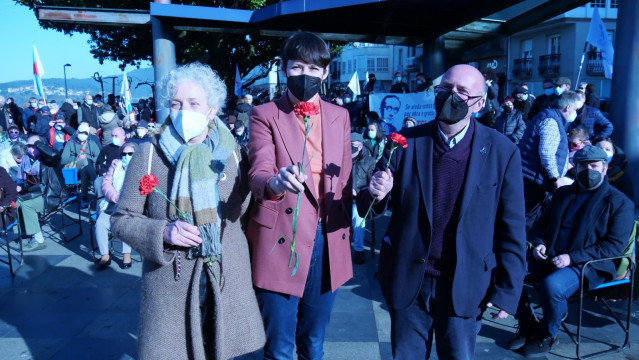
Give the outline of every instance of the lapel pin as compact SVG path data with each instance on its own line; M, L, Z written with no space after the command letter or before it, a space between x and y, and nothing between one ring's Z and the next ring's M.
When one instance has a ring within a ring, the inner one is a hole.
M481 150L480 148L480 152L483 156L484 155L488 152L487 151L485 146L482 146Z

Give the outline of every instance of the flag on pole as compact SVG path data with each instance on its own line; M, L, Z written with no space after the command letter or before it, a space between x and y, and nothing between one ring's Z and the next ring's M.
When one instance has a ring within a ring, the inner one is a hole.
M235 83L234 88L234 94L241 98L242 94L242 89L241 91L242 85L242 80L239 72L239 68L237 64L236 65Z
M33 45L33 62L34 84L34 92L41 97L45 98L44 89L42 80L42 76L45 72L41 62L35 45Z
M120 100L122 102L123 106L126 110L126 113L129 114L131 113L132 109L130 88L127 76L126 77L126 72L124 71L122 83L121 87Z
M605 75L605 77L611 79L613 70L614 50L613 45L598 11L598 8L595 7L586 41L600 50L602 55L602 59Z
M365 85L364 85L365 87L367 83L368 85L369 79L369 73L370 72L366 71L365 78Z
M353 96L357 96L361 95L360 85L357 73L357 71L355 71L353 75L348 84L348 88L353 92Z

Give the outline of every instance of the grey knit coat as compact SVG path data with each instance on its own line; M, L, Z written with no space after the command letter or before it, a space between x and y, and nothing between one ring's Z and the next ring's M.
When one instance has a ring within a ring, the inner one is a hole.
M138 359L203 359L228 359L258 350L264 345L265 339L263 323L252 286L250 261L247 241L240 225L240 218L246 210L249 200L249 193L246 174L248 164L238 147L228 159L224 179L218 183L220 197L221 235L223 250L221 265L214 266L221 284L213 283L215 324L214 339L203 339L201 325L199 284L204 264L202 257L187 261L185 251L168 249L167 244L163 242L163 232L168 223L168 202L155 192L147 196L139 195L139 181L147 172L150 148L153 147L151 173L158 178L160 188L164 194L170 194L170 185L174 170L154 139L153 143L142 144L135 153L128 167L117 208L112 217L112 231L114 236L128 243L143 256L142 294L138 344ZM203 340L215 343L215 354L205 354ZM181 276L176 279L179 264Z

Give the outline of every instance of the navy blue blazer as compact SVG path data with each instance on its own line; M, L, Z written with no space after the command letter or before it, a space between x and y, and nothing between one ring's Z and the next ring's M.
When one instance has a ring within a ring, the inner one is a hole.
M452 287L453 309L458 316L467 317L477 316L479 308L489 301L510 313L514 313L521 293L525 271L525 215L520 152L516 146L505 136L472 120L475 126L467 172L462 191L462 197L456 240L456 259L444 259L455 263ZM432 232L433 197L432 166L434 136L440 136L436 122L432 122L401 131L408 141L408 148L398 147L392 155L390 167L394 177L394 186L387 197L374 206L374 212L381 213L386 208L392 209L392 215L385 239L382 243L378 277L388 306L397 309L407 308L416 299L424 277ZM359 213L363 215L370 204L371 196L359 196L357 203ZM384 155L377 165L378 170L385 168L392 144L387 144Z

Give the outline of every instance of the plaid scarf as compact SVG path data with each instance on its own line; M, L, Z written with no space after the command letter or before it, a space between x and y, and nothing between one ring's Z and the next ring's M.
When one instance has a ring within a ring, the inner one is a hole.
M189 146L180 136L172 125L165 126L159 140L160 147L167 158L175 168L175 174L171 187L169 199L188 217L185 221L197 226L203 241L199 246L190 248L186 258L214 256L222 254L219 205L220 199L217 184L223 177L227 159L232 153L235 147L235 142L231 133L221 121L217 118L209 124L209 134L203 143ZM173 220L179 219L178 214L174 207L169 207L169 217Z

